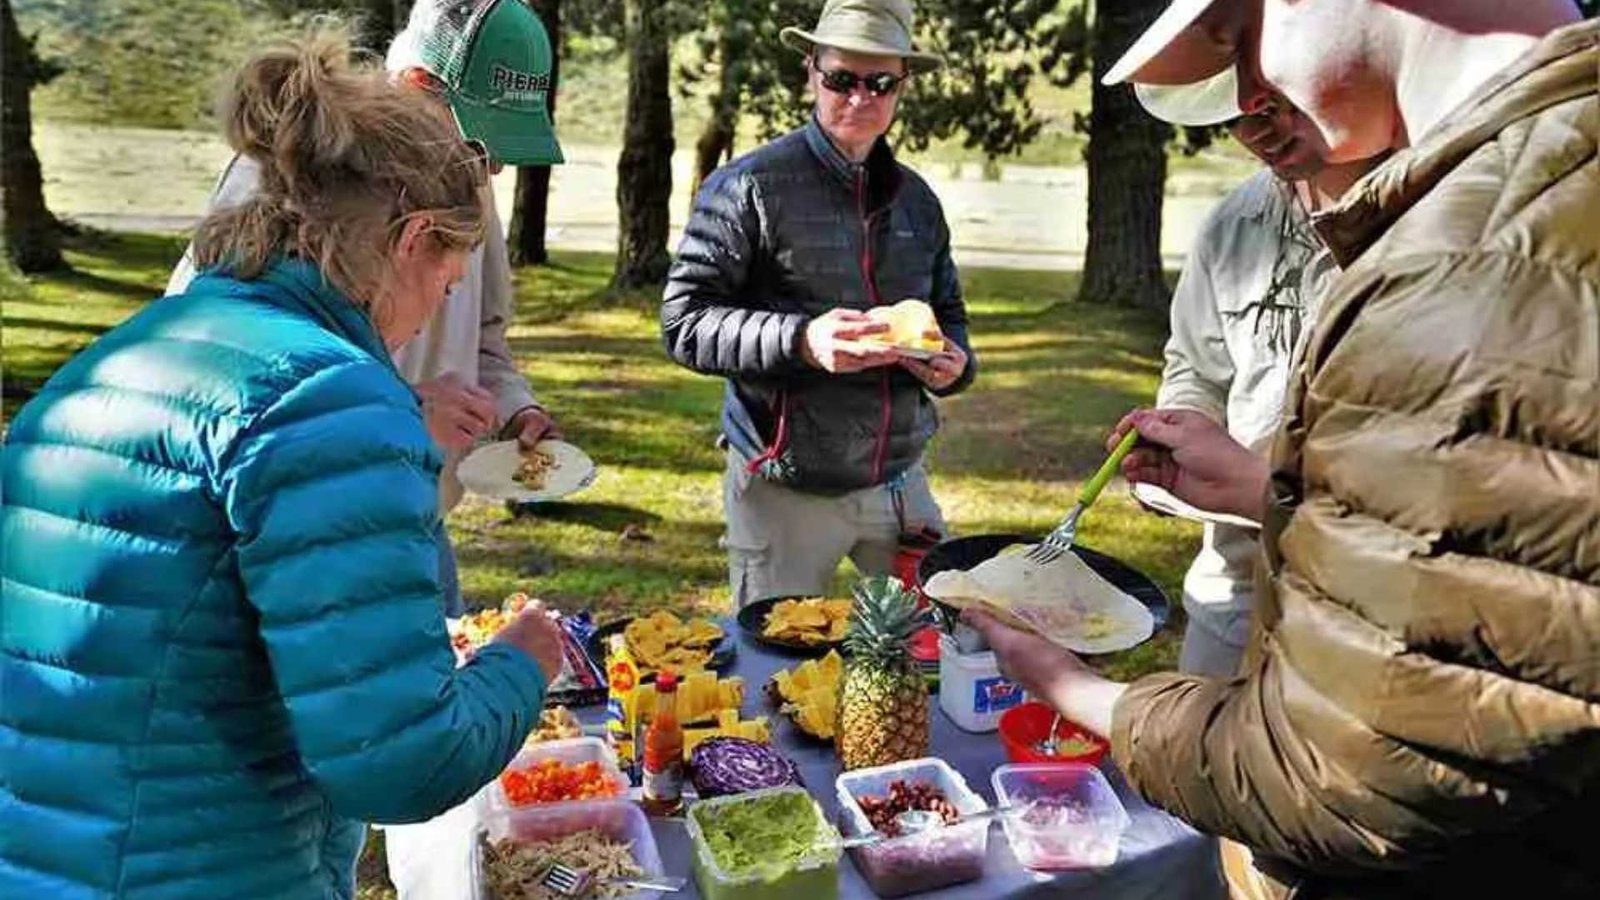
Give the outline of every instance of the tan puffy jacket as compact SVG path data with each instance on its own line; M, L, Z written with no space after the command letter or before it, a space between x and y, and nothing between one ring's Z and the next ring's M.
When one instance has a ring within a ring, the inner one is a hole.
M1315 897L1504 896L1490 886L1517 885L1517 897L1600 896L1600 601L1600 127L1600 24L1589 21L1552 34L1423 140L1382 167L1317 226L1346 270L1327 293L1274 446L1274 494L1264 541L1269 582L1242 675L1233 681L1161 675L1135 683L1116 708L1114 756L1147 798L1202 828L1247 843Z

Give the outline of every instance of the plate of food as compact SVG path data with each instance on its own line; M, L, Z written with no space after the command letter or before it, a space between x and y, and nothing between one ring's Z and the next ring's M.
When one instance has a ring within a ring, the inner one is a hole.
M736 645L722 625L708 618L681 619L668 611L658 611L648 616L625 618L599 627L589 639L590 654L602 660L611 635L623 633L642 680L652 680L661 669L670 668L682 674L705 670L726 670L736 657Z
M791 721L800 735L819 741L833 742L838 714L838 695L844 667L843 660L837 651L830 650L824 657L804 661L792 669L779 670L765 686L768 697Z
M1103 654L1125 650L1146 642L1166 620L1167 598L1149 578L1109 556L1078 546L1050 563L1040 564L1027 559L1026 551L1037 539L1004 535L987 535L956 540L933 548L919 570L924 594L953 609L979 608L1017 628L1033 632L1077 654Z
M595 464L581 449L562 440L544 440L529 450L513 439L481 445L462 460L457 470L457 476L466 490L487 497L521 503L548 502L566 497L591 485L598 473Z
M819 656L841 645L846 633L853 603L850 599L804 598L774 598L753 602L740 610L737 617L740 627L753 640L771 647L794 653Z
M867 339L864 343L897 349L904 356L925 361L944 350L944 340L931 338L927 334L941 332L932 308L921 299L905 299L894 305L874 307L866 311L867 317L889 324L889 333Z

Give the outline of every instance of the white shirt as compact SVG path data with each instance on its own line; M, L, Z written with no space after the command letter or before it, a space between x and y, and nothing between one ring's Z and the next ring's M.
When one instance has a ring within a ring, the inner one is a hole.
M1315 319L1315 300L1323 281L1334 268L1289 186L1264 169L1232 192L1212 212L1198 236L1182 272L1171 306L1171 336L1165 350L1166 363L1156 405L1192 409L1213 418L1244 446L1264 455L1279 424L1285 393L1301 341ZM1250 611L1254 604L1253 571L1259 540L1257 530L1235 525L1207 523L1202 548L1184 580L1184 606L1192 621L1241 652L1248 637Z
M537 404L526 380L518 369L506 341L506 329L512 310L510 267L507 246L490 191L486 191L488 220L484 242L472 252L462 280L455 284L438 312L427 322L417 336L392 355L397 369L409 383L416 384L452 372L494 394L500 428L517 412ZM237 156L225 171L211 199L212 210L240 205L257 191L260 179L260 164L248 157ZM445 450L445 467L440 479L441 511L448 512L462 497L462 488L454 473L463 453ZM191 244L172 273L165 294L182 294L195 275Z

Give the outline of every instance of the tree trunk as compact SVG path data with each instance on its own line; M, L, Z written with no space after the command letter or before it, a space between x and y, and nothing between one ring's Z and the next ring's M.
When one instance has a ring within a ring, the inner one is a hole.
M1171 128L1143 111L1129 86L1106 87L1100 83L1105 72L1165 6L1160 0L1098 0L1094 24L1092 109L1087 157L1088 179L1088 247L1079 297L1082 301L1164 310L1169 301L1160 252L1161 222L1167 161L1165 147L1172 134Z
M553 167L546 166L521 166L517 168L515 194L508 239L510 259L512 266L545 265L549 258L546 243L549 191ZM549 37L553 54L550 85L547 95L547 108L554 123L562 55L561 0L537 0L532 5L544 24Z
M696 143L694 178L690 195L691 210L697 193L701 185L731 154L734 145L737 111L730 109L719 102L712 110L712 114Z
M628 90L624 144L618 164L619 243L613 287L623 289L655 286L664 280L670 261L667 245L674 142L670 95L669 39L663 19L665 0L625 0L624 5L628 66Z
M38 63L31 45L22 35L14 16L10 0L0 0L0 129L0 229L8 259L22 272L37 272L64 268L59 225L44 203L40 163L31 142L31 89L40 78Z
M723 25L717 49L720 70L717 94L712 99L710 116L696 144L695 165L690 200L691 211L701 184L732 154L740 110L740 86L738 79L741 66L738 57L742 45L736 42L732 33L734 23L730 17Z

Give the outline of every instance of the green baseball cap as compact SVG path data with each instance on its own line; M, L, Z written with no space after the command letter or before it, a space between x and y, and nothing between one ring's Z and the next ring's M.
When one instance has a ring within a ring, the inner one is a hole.
M397 72L414 66L428 71L444 84L444 94L465 139L480 142L495 161L511 165L550 165L565 161L547 109L554 55L547 32L537 14L521 0L418 0L404 30L397 36L386 58L387 69Z

